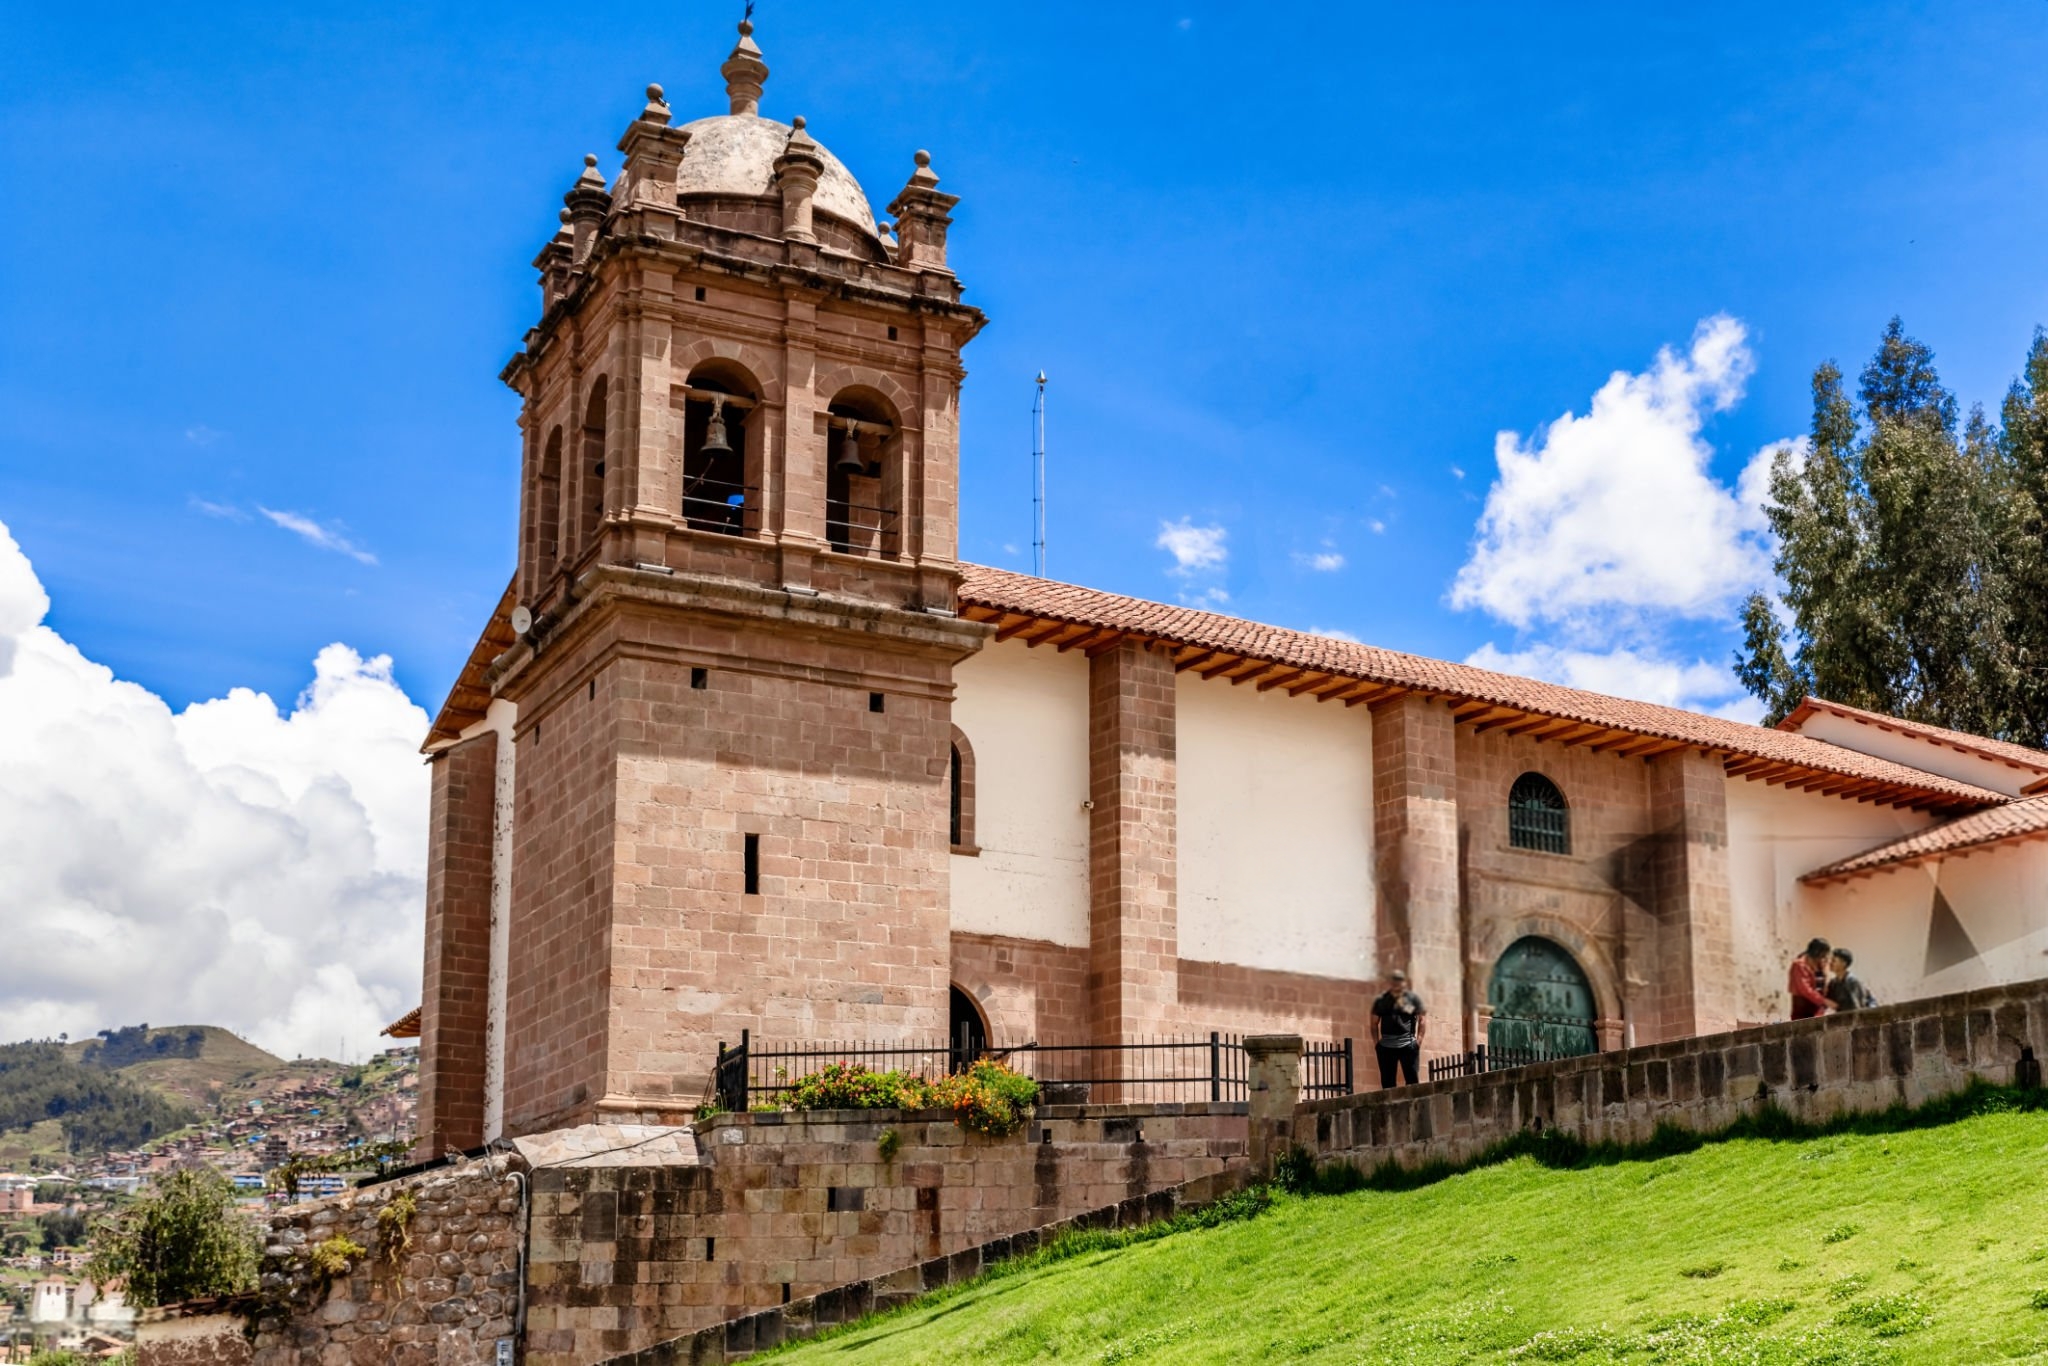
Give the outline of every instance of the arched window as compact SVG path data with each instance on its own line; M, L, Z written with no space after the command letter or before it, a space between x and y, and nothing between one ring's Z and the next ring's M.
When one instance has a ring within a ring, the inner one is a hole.
M827 422L826 533L832 549L845 553L893 558L899 550L897 518L893 500L900 444L898 425L886 403L870 390L844 392L829 405Z
M1544 775L1532 771L1522 774L1511 787L1508 812L1509 838L1512 847L1558 854L1570 854L1569 809L1561 791Z
M949 760L949 792L950 796L949 839L953 852L965 854L979 853L975 843L974 758L972 747L958 727L954 727Z
M571 554L578 558L594 544L604 512L605 499L607 378L601 376L594 382L586 407L582 431L582 457L576 494L577 502L576 538Z
M725 362L709 362L691 373L685 390L682 513L691 529L734 535L758 534L759 481L749 481L750 444L757 393L747 376Z
M536 482L533 506L535 587L555 570L559 551L561 470L563 435L561 426L556 425L548 436Z

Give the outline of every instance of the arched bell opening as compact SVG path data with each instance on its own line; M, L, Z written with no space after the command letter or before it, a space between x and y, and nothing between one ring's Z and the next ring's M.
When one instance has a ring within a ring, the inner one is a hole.
M562 467L564 433L561 425L555 425L547 438L536 479L532 509L534 572L533 582L537 590L556 569L559 557Z
M1527 1054L1533 1058L1575 1056L1598 1051L1597 1002L1588 977L1570 952L1551 940L1531 935L1514 941L1495 965L1487 993L1491 1012L1486 1028L1489 1052Z
M581 432L581 452L575 496L575 534L568 550L568 559L579 559L594 546L605 510L608 379L600 375L593 384L586 403Z
M959 1071L981 1058L988 1048L989 1038L986 1020L973 996L955 983L950 987L949 998L950 1011L949 1044L951 1070Z
M826 533L831 549L844 553L895 558L900 552L897 495L900 482L901 433L895 409L879 393L858 388L844 391L828 405L826 469Z
M759 391L751 376L739 367L723 360L707 362L691 372L684 391L684 448L681 511L687 525L694 530L741 536L760 534L761 482L759 477L757 408Z

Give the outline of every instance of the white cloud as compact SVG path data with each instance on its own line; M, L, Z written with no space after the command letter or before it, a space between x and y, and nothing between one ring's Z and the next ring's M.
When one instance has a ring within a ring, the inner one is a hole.
M1228 558L1227 531L1222 525L1194 526L1191 519L1185 517L1177 522L1162 522L1154 546L1167 551L1176 563L1170 572L1183 576L1224 568Z
M219 439L221 433L202 423L187 428L184 433L185 437L190 443L204 447L212 444Z
M1346 563L1345 557L1342 553L1332 550L1310 553L1296 553L1293 558L1297 564L1317 572L1335 572L1342 569Z
M1379 519L1369 519L1367 523L1368 529L1374 534L1384 534L1386 529L1386 525L1384 521Z
M374 554L352 542L337 526L325 526L296 512L275 510L259 505L257 510L275 525L300 537L313 546L345 555L367 565L374 566L379 562Z
M1451 599L1458 608L1476 607L1520 629L1547 622L1585 636L1644 612L1696 619L1726 616L1734 599L1769 577L1768 550L1755 509L1756 480L1746 472L1739 493L1713 479L1707 468L1713 450L1699 435L1706 416L1737 403L1755 365L1741 322L1720 314L1700 323L1685 355L1664 347L1646 373L1615 372L1597 392L1586 416L1567 413L1528 440L1505 430L1495 438L1499 477L1489 491L1472 555L1454 582Z
M1474 666L1602 693L1672 706L1719 711L1745 707L1731 673L1726 668L1697 659L1687 662L1652 651L1623 647L1605 651L1576 649L1542 642L1520 650L1503 650L1488 642L1465 661ZM1736 719L1755 720L1761 709L1744 710Z
M361 1053L377 1046L377 1029L418 1001L428 776L415 751L429 719L394 682L388 657L366 659L338 643L319 652L311 685L286 712L248 688L174 712L156 695L116 677L41 623L50 603L26 557L0 524L0 880L10 942L0 961L0 1039L86 1033L117 1024L221 1023L280 1053Z
M239 522L245 522L249 520L248 514L240 508L229 504L216 503L194 495L188 498L188 505L194 510L208 517Z

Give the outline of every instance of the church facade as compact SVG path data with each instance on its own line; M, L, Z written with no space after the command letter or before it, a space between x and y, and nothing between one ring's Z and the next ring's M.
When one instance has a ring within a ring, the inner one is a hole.
M1772 730L963 563L957 555L961 354L983 324L948 260L951 196L921 151L879 224L860 185L805 127L760 115L768 66L745 25L725 65L727 112L678 125L659 86L619 143L624 167L608 181L590 158L539 258L541 316L502 376L523 396L517 571L428 737L433 797L422 1028L422 1150L433 1153L592 1120L678 1122L702 1099L719 1040L937 1039L962 1022L999 1042L1102 1042L1223 1030L1362 1039L1383 974L1402 967L1430 1006L1429 1053L1543 1032L1604 1050L1783 1017L1785 962L1814 933L1857 946L1863 976L1884 1000L2040 975L2048 928L2042 897L2048 754L1814 702Z

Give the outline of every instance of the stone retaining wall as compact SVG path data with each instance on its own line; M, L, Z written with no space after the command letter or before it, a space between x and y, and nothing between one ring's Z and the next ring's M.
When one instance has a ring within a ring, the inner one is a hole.
M1176 1187L1129 1199L1044 1226L992 1240L873 1279L858 1281L700 1330L691 1334L602 1362L598 1366L721 1366L785 1342L808 1338L825 1329L906 1303L941 1287L972 1279L1000 1261L1034 1252L1067 1232L1089 1229L1135 1227L1173 1217L1177 1213L1205 1205L1243 1188L1250 1180L1249 1170L1241 1166Z
M1292 1141L1323 1159L1348 1162L1367 1170L1389 1160L1408 1166L1469 1159L1520 1130L1546 1126L1563 1129L1589 1142L1646 1140L1662 1123L1708 1133L1769 1102L1807 1121L1921 1103L1962 1090L1973 1078L2010 1085L2025 1050L2036 1060L2048 1053L2048 979L1807 1020L1777 1024L1416 1086L1303 1103L1294 1112Z
M1043 1107L1022 1133L998 1139L964 1132L947 1112L858 1111L731 1115L699 1123L694 1163L538 1166L534 1170L525 1362L533 1366L580 1366L886 1274L1245 1166L1244 1104ZM893 1135L893 1156L883 1157L884 1135Z

